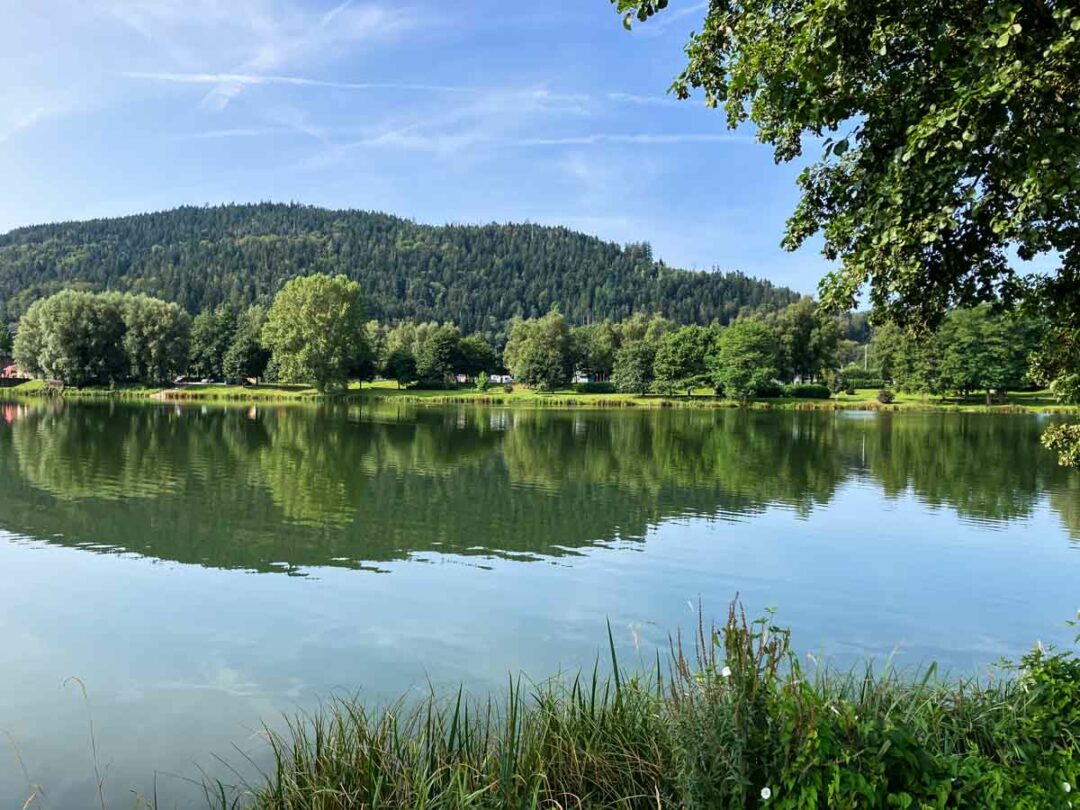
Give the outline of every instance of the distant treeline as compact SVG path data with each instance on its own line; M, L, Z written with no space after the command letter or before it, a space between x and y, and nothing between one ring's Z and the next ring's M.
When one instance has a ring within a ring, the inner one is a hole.
M451 386L462 376L484 387L490 374L509 371L517 381L541 391L564 387L575 379L637 394L659 389L667 394L707 386L745 399L778 381L811 380L830 373L838 366L842 331L841 320L822 314L811 299L803 299L774 314L736 319L731 325L681 325L661 315L637 313L626 319L573 327L557 309L537 319L512 319L505 346L498 346L482 333L464 334L455 324L433 322L386 324L367 318L359 284L344 277L318 274L289 280L267 310L257 305L240 311L226 305L203 311L192 319L180 306L144 295L67 290L33 303L20 321L13 350L23 372L77 386L133 382L159 386L181 376L238 382L254 377L315 385L323 391L342 387L350 380L372 380L378 375L404 385Z
M177 303L192 315L224 305L240 310L252 305L268 306L285 281L297 275L342 274L362 284L369 317L385 322L454 322L466 333L485 332L501 343L510 319L540 317L556 306L572 324L623 320L636 312L657 312L679 323L726 323L741 314L776 310L798 299L797 293L738 273L684 271L655 260L648 244L616 245L569 229L525 224L432 227L384 214L355 211L335 211L299 205L261 204L182 208L160 213L22 228L0 236L0 323L14 324L33 301L69 287L94 292L115 291L149 295Z
M402 386L449 387L465 381L487 388L490 374L509 372L516 382L541 391L557 390L573 382L599 392L690 394L703 387L739 400L784 393L821 398L858 387L890 388L941 395L995 394L1038 384L1041 376L1030 360L1045 331L1042 322L980 308L952 312L936 334L912 337L889 323L869 333L864 315L837 318L822 311L811 298L804 298L774 313L743 316L726 325L681 325L659 314L637 313L623 320L574 326L556 309L536 319L512 319L502 347L482 333L465 334L453 323L403 322L392 326L367 317L359 283L340 276L316 274L287 281L268 310L256 305L242 310L223 305L191 317L178 305L142 295L65 291L33 303L21 320L14 343L14 355L23 372L77 386L126 382L160 385L182 376L238 383L253 378L314 385L322 391L343 388L351 380L369 381L381 376ZM1077 387L1055 383L1055 393L1064 401L1077 401ZM847 335L872 334L870 342L861 344Z

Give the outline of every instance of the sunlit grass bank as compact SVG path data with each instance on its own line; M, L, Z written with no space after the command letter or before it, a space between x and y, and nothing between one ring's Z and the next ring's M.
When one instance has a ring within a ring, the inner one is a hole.
M513 682L503 699L477 703L460 694L370 711L357 701L338 700L317 713L295 717L284 734L268 733L275 766L261 783L235 786L208 784L210 804L223 808L320 808L887 808L1067 808L1080 775L1080 659L1036 649L999 680L940 680L933 668L916 677L869 669L851 674L807 673L789 649L789 633L766 620L750 622L734 607L723 626L698 633L695 655L687 657L677 641L668 660L648 676L629 676L613 661L613 674L529 686Z
M252 386L209 384L190 384L175 388L117 387L66 388L57 394L41 381L31 381L0 392L20 396L43 396L53 394L72 399L112 399L243 404L247 403L332 402L392 401L424 405L453 405L460 404L546 408L737 408L743 403L716 397L710 389L698 389L690 396L641 395L620 393L583 393L568 389L551 392L537 392L518 385L508 392L498 385L483 392L470 387L447 390L436 389L399 388L395 383L386 381L351 385L346 391L325 394L308 385L267 384ZM748 403L749 407L761 410L843 410L1077 414L1080 407L1058 404L1048 391L1014 392L1008 395L1005 402L988 406L977 397L964 401L933 396L896 393L894 402L885 405L877 400L878 389L858 389L852 394L842 393L829 399L786 397L762 398Z

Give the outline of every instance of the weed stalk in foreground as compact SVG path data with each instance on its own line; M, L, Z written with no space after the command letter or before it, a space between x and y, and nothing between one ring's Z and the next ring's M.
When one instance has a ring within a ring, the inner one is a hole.
M275 810L370 808L777 808L965 807L1067 808L1080 771L1080 662L1074 654L1033 650L999 680L941 680L933 666L917 677L870 666L842 674L825 669L806 676L790 647L790 634L769 616L751 621L736 601L722 626L697 625L691 653L678 636L671 640L669 665L636 676L620 668L609 627L612 671L529 685L512 678L502 699L472 700L460 692L372 710L356 700L336 700L316 712L290 718L283 733L267 732L274 768L258 784L207 783L207 800L213 807Z

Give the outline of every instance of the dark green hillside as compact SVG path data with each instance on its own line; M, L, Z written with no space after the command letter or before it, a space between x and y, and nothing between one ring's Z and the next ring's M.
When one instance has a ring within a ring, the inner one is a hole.
M454 321L465 331L499 330L512 316L540 316L556 303L572 322L623 318L636 311L658 311L681 322L727 321L743 308L772 309L797 299L794 292L736 273L683 271L653 260L648 244L619 246L568 229L533 225L428 226L380 213L329 210L298 205L260 204L181 208L167 212L21 228L0 236L0 320L14 321L32 300L65 287L138 291L176 301L193 312L222 303L267 302L287 277L314 272L345 273L363 284L372 316L388 322L406 319Z

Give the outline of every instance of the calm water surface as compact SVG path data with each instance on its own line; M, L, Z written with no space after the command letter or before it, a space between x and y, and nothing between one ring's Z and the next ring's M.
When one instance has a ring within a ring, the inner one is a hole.
M130 806L132 793L157 790L163 807L188 806L201 769L222 774L215 752L239 766L238 748L261 760L258 724L333 693L362 691L372 702L461 681L481 695L520 670L540 677L593 664L611 623L625 660L650 660L669 632L690 625L697 600L718 616L737 591L754 612L775 605L800 649L843 665L891 655L908 666L932 660L968 674L1041 641L1068 642L1066 622L1080 604L1080 482L1037 444L1044 420L1027 416L696 411L592 412L376 407L340 409L0 404L0 732L11 735L0 754L0 807L19 806L37 783L44 789L43 808L83 808L96 800L88 723L92 718L110 807Z

